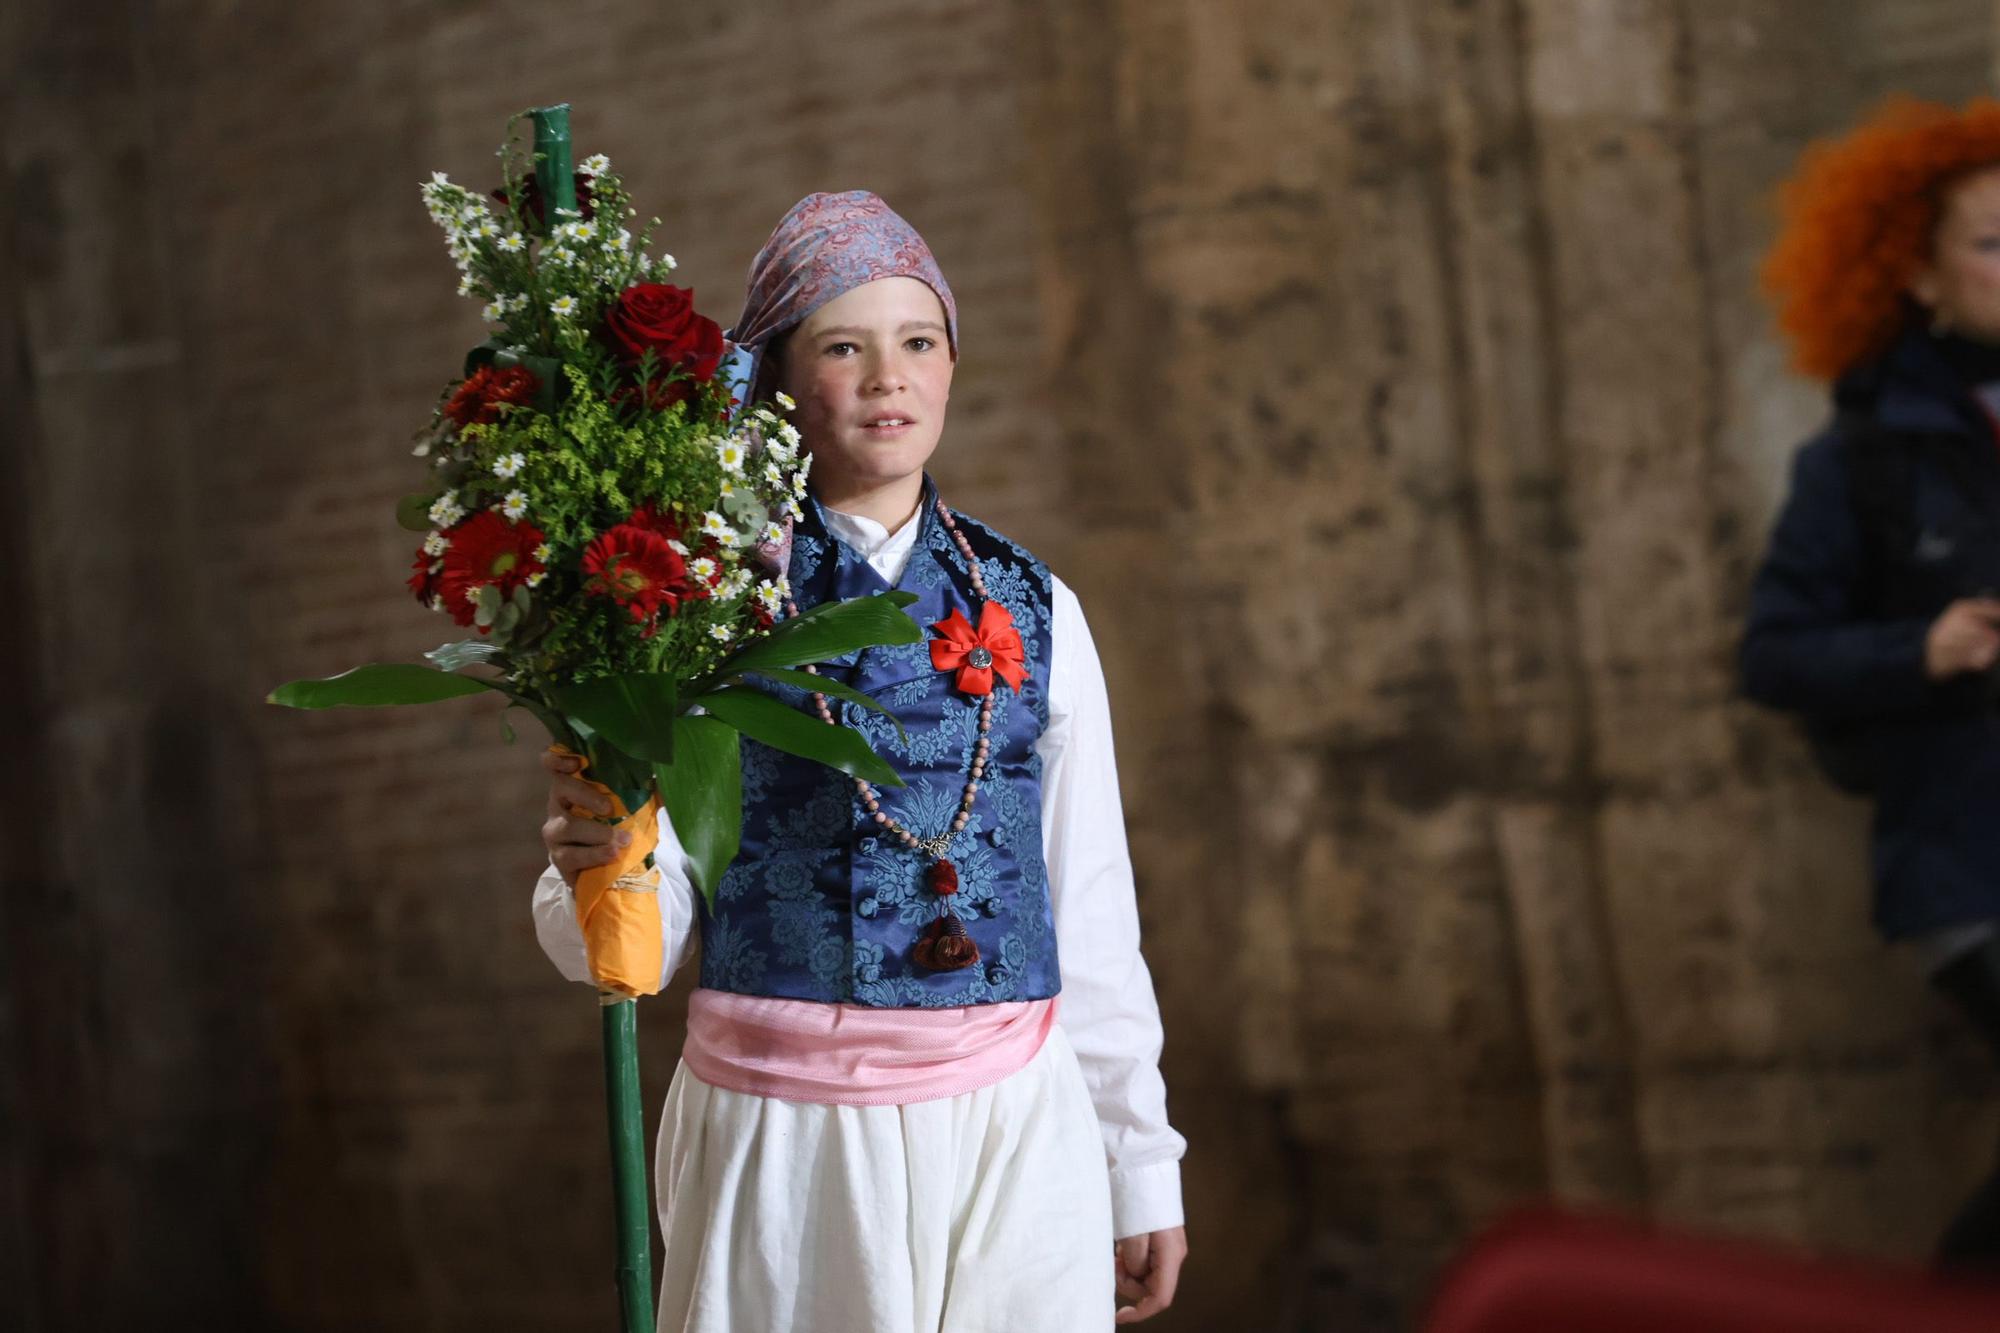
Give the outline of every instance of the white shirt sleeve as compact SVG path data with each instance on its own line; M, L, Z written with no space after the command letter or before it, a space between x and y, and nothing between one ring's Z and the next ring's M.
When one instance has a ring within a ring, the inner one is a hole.
M1179 1164L1187 1145L1167 1122L1165 1088L1158 1064L1164 1036L1149 972L1141 953L1136 897L1123 820L1107 692L1089 629L1073 591L1054 579L1049 724L1036 746L1042 760L1044 846L1061 968L1060 1021L1078 1056L1102 1129L1110 1174L1114 1232L1120 1238L1183 1225Z
M690 859L675 833L664 807L658 815L659 841L653 857L661 873L658 891L663 933L663 967L659 988L664 989L676 971L690 957L698 932ZM552 863L538 879L533 893L532 910L538 941L563 976L573 981L595 984L587 968L585 945L576 915L573 893Z

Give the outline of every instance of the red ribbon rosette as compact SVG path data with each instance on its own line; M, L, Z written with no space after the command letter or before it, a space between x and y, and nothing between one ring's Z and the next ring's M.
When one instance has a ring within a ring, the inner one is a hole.
M965 694L982 696L991 694L996 673L1019 694L1025 677L1025 656L1023 642L1006 607L995 601L985 602L976 628L955 608L948 617L931 626L940 635L929 644L933 668L940 671L957 671L956 688Z

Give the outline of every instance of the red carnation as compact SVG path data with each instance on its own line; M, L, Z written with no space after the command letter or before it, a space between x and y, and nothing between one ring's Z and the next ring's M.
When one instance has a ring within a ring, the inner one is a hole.
M645 403L656 411L688 399L694 394L690 381L705 382L713 378L725 352L721 326L694 311L692 290L667 284L641 283L627 288L604 316L604 335L616 355L629 367L636 368L648 351L653 353L659 377L680 372L689 379L669 382L658 377L645 386Z
M437 593L439 561L420 547L413 563L413 571L407 585L418 601L427 607L431 606Z
M648 502L638 506L626 521L629 525L638 527L670 540L682 540L682 530L674 519Z
M660 533L627 521L606 530L585 549L581 567L589 577L585 585L585 593L610 597L625 608L636 623L646 623L663 610L670 616L677 612L680 602L695 594L687 578L687 564Z
M540 388L540 381L532 372L518 366L497 369L491 365L481 367L465 380L442 409L443 415L462 428L472 423L489 424L499 421L502 405L521 407L530 405Z
M545 568L533 553L544 542L544 534L530 523L513 523L492 510L483 510L443 533L449 544L431 590L443 599L443 607L461 627L475 624L477 590L489 584L496 586L504 598Z

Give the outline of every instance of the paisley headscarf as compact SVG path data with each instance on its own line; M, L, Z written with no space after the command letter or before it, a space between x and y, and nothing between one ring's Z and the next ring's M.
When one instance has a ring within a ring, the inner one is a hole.
M792 329L826 303L865 283L892 276L914 277L932 288L944 308L950 352L955 360L959 346L954 297L928 246L914 228L875 194L865 191L809 194L790 209L751 263L744 310L726 337L751 355L745 374L754 387L770 340Z

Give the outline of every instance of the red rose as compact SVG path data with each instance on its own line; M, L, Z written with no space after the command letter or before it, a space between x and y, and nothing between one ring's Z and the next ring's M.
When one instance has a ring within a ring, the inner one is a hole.
M443 599L443 608L461 627L474 625L478 589L489 584L496 585L504 598L545 567L533 555L544 539L544 534L530 523L512 523L497 512L484 509L443 533L449 544L430 590Z
M497 369L492 366L482 366L463 382L442 410L444 416L462 428L472 423L489 424L499 421L501 405L524 406L531 404L540 387L540 381L533 373L520 366Z
M662 534L631 523L620 523L600 535L585 549L581 568L589 576L584 590L589 595L608 596L625 608L635 622L645 624L663 610L669 617L677 612L680 603L696 593L688 581L686 563Z
M647 351L653 352L660 376L679 371L697 383L711 380L725 354L721 326L694 311L692 290L667 284L643 283L627 288L605 315L604 332L615 353L629 366L636 367ZM692 396L688 382L665 383L655 380L647 385L647 404L656 410Z

